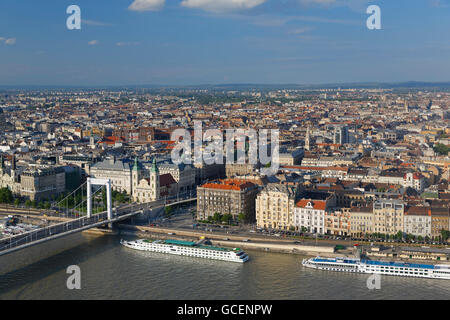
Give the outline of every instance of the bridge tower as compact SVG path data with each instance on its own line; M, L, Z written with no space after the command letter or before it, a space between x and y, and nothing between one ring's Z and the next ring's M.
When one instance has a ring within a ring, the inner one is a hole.
M112 213L112 199L111 184L111 180L109 179L103 179L87 178L87 216L89 219L92 215L92 186L95 185L99 185L104 186L106 187L107 201L107 214L108 220L111 220L113 216Z

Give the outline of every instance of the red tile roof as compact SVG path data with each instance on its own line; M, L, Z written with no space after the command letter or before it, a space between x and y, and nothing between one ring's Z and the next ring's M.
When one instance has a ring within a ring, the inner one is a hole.
M314 200L306 199L302 199L296 203L296 206L302 208L306 208L309 202L310 203L311 203L313 208L317 210L325 210L326 208L326 201L320 200Z
M244 180L234 179L227 179L223 180L220 180L215 182L203 184L202 188L212 189L229 190L233 190L240 191L246 189L251 188L255 186L256 185L252 183Z

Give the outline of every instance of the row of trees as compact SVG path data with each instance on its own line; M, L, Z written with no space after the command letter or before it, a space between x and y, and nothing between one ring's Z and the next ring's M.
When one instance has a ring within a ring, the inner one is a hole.
M415 241L424 242L422 241L428 242L432 240L441 241L447 241L450 237L450 231L445 230L441 230L441 235L442 236L438 237L431 238L427 236L426 237L418 236L411 234L404 234L400 230L397 234L393 235L378 233L369 234L365 234L365 237L369 239L395 240L404 240L409 241L413 240Z

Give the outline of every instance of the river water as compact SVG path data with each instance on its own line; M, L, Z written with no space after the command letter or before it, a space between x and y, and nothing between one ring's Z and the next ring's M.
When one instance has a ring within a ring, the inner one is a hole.
M136 251L122 247L119 243L120 238L116 236L93 237L80 234L70 238L57 241L70 241L71 248L26 266L20 266L13 271L0 275L0 299L180 299L184 300L209 299L444 299L450 299L450 280L417 279L382 276L380 290L369 290L366 283L369 275L320 271L303 268L300 262L303 257L298 255L283 254L249 251L251 260L244 264L240 264ZM69 265L78 265L81 270L81 290L70 290L65 286L69 275L65 272ZM9 255L0 259L10 259Z

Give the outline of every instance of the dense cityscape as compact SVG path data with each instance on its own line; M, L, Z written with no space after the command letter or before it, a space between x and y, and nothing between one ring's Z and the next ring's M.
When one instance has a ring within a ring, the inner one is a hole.
M448 300L450 296L450 33L450 0L395 1L381 0L90 0L63 1L1 0L0 5L0 300L107 300L100 308L67 307L71 315L96 309L103 318L110 312L139 310L164 319L242 318L275 319L302 316L311 305L301 306L303 300L318 300L320 315L356 314L353 304L327 308L326 300ZM30 308L8 308L13 311L60 314L40 303ZM143 304L126 308L115 300L143 300ZM414 312L418 307L397 307L396 312ZM386 315L382 306L362 309Z
M205 222L220 221L253 225L264 230L364 238L401 239L445 243L450 235L449 207L450 95L446 89L264 89L238 88L196 89L51 90L35 91L4 90L0 97L2 123L0 183L2 190L1 202L49 210L51 203L73 191L89 177L111 179L112 190L135 202L144 203L188 193L197 195L196 219ZM169 155L176 142L169 139L174 129L183 128L193 131L194 121L202 121L204 129L252 128L280 130L280 169L272 177L260 174L260 164L173 164Z

